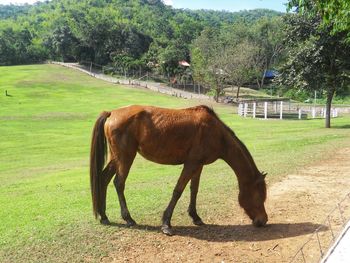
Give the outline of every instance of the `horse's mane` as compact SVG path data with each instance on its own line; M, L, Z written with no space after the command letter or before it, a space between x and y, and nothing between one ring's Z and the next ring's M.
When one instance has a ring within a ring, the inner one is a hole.
M208 113L221 123L223 126L231 135L232 136L238 139L235 134L230 127L227 126L219 117L213 109L213 108L210 107L205 105L201 105L197 107L205 110L208 112L206 113Z
M258 169L252 156L245 145L236 135L233 130L222 121L213 109L205 105L201 105L200 107L204 109L212 116L219 121L227 132L231 135L234 141L238 143L238 144L242 150L243 154L246 156L250 163L253 169L258 172L259 175L260 173Z

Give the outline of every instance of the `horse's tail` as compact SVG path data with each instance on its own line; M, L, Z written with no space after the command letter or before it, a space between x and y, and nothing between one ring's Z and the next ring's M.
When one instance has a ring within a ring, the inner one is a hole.
M102 173L105 163L107 152L107 146L106 139L104 131L104 126L106 119L110 116L111 112L102 112L96 121L95 125L93 129L91 146L90 159L90 181L92 198L93 210L94 215L96 218L100 214L101 204L102 203L101 196L101 192L103 181Z

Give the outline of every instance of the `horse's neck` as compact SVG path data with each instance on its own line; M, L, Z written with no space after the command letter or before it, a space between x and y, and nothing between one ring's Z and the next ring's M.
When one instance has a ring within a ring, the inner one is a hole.
M236 174L239 184L250 184L256 180L257 170L256 166L252 157L246 148L240 140L236 137L230 134L226 136L226 146L224 159L233 170Z

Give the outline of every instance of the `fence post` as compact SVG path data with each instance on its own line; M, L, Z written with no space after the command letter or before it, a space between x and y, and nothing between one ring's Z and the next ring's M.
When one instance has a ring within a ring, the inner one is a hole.
M314 119L316 116L316 110L314 106L312 109L312 118Z
M241 116L243 115L243 104L241 103L239 103L238 110L238 115Z
M244 103L244 117L247 117L248 105L248 103Z
M282 121L283 117L283 101L281 101L280 104L280 118Z
M264 102L264 119L267 119L267 102Z
M302 111L299 107L298 115L298 119L301 119Z
M335 108L332 108L331 112L332 110L332 116L333 118L336 117L335 114Z
M256 102L254 102L253 105L253 118L257 117L256 116Z

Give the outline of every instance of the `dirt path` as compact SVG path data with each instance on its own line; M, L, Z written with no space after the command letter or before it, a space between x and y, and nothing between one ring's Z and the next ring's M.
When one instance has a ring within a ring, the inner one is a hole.
M147 88L148 89L160 93L187 99L197 99L207 101L211 100L210 96L203 94L198 94L174 88L167 85L163 83L159 83L151 81L147 81L138 79L132 79L118 78L103 74L100 70L96 70L90 71L86 66L75 63L51 62L49 63L59 65L69 68L74 69L89 75L92 77L105 81L116 84L131 85L131 86Z
M269 216L269 226L259 229L252 227L248 219L240 208L234 207L232 214L228 213L200 229L194 226L175 227L176 236L167 237L159 233L158 227L139 226L139 231L122 230L122 237L115 242L116 251L101 260L105 262L289 262L296 252L309 238L311 233L322 224L327 215L344 196L350 192L350 148L344 148L335 153L331 160L327 160L308 166L300 172L286 176L283 180L269 187L268 198L266 205ZM318 255L314 256L314 262L318 262ZM325 226L323 232L327 233L328 226Z

